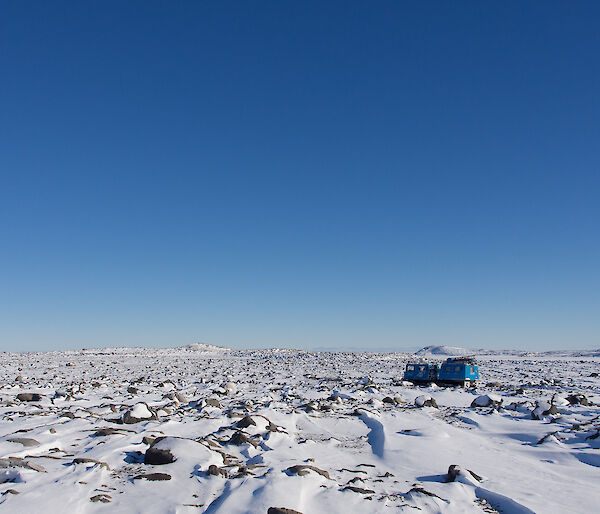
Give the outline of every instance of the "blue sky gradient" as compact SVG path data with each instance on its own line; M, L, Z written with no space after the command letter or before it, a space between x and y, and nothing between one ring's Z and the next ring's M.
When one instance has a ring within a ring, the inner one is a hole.
M471 347L547 349L600 347L600 63L599 2L480 3L476 2L143 2L4 2L0 10L0 119L0 350L19 351L122 345L173 346L199 341L239 348L271 346L313 347L414 348L434 343Z

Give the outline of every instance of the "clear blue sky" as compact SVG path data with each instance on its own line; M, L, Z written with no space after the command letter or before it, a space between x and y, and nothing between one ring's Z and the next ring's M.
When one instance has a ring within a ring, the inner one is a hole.
M123 345L172 346L198 341L235 347L416 347L428 344L535 349L600 347L600 2L45 2L1 2L0 16L0 349L8 351Z

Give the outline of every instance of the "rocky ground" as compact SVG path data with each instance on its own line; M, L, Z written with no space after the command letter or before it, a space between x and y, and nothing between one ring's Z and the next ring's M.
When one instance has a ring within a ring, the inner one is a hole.
M600 501L600 357L483 355L480 359L481 382L476 389L416 387L401 380L408 354L316 353L287 350L233 351L197 346L171 349L112 349L0 355L0 508L8 512L197 512L250 513L385 512L595 512Z

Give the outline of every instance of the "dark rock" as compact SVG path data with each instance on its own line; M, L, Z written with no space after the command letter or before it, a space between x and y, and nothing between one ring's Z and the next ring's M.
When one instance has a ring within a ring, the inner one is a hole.
M269 507L267 513L268 514L303 514L300 512L292 509L280 507Z
M311 465L295 465L290 467L285 470L287 473L294 474L299 476L303 476L307 475L311 471L315 472L324 477L331 480L329 473L326 471Z
M131 386L130 385L127 389L127 392L134 395L138 393L138 388Z
M107 436L109 435L120 434L124 433L124 430L115 428L108 427L106 428L102 428L97 430L94 434L94 436L99 437Z
M207 474L213 476L222 476L226 478L228 478L228 472L224 469L220 468L213 464L211 465L210 465L207 471Z
M172 479L171 475L164 473L160 473L156 472L158 473L142 474L138 475L132 478L135 480L138 479L145 479L151 481L167 481Z
M375 493L375 491L370 489L368 489L352 486L346 486L342 489L343 491L348 490L362 494L370 494Z
M208 406L217 407L217 408L221 408L221 405L218 399L214 398L209 398L205 400L205 404Z
M572 405L580 405L587 406L591 405L591 403L584 394L572 394L566 398L568 402Z
M176 459L172 453L167 449L162 449L156 448L153 446L165 437L158 437L153 441L151 446L146 450L144 458L144 464L155 465L162 465L171 463L176 461Z
M250 439L242 432L240 431L236 431L229 440L228 444L240 445L244 444L251 443Z
M247 428L250 426L256 426L256 422L249 416L245 416L245 417L238 421L236 424L237 427L243 429L243 428Z
M393 397L388 396L382 399L383 403L394 404L396 403Z
M96 502L109 503L111 502L111 496L103 493L103 494L96 495L90 498L91 503L92 502Z
M20 401L31 401L36 402L41 401L42 397L40 394L34 393L19 393L16 398Z
M145 436L141 439L143 443L151 446L154 442L157 439L154 437Z
M424 494L424 495L437 498L443 501L447 501L445 500L434 493L428 491L421 487L413 487L405 494L415 493Z
M454 482L460 473L465 473L458 465L450 465L448 469L447 475L446 482ZM483 478L470 470L466 470L473 478L479 482L483 481Z
M168 450L152 448L154 447L151 447L146 450L144 458L144 464L155 465L162 465L172 463L176 460L172 453Z

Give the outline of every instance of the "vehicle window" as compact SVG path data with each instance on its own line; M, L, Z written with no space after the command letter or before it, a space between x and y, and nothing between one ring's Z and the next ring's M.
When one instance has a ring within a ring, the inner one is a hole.
M458 366L455 366L455 372L459 372L460 370L460 366L456 365Z
M425 371L425 366L423 365L421 366L419 366L419 370L421 371Z
M410 365L407 366L407 371L414 371L414 366Z

